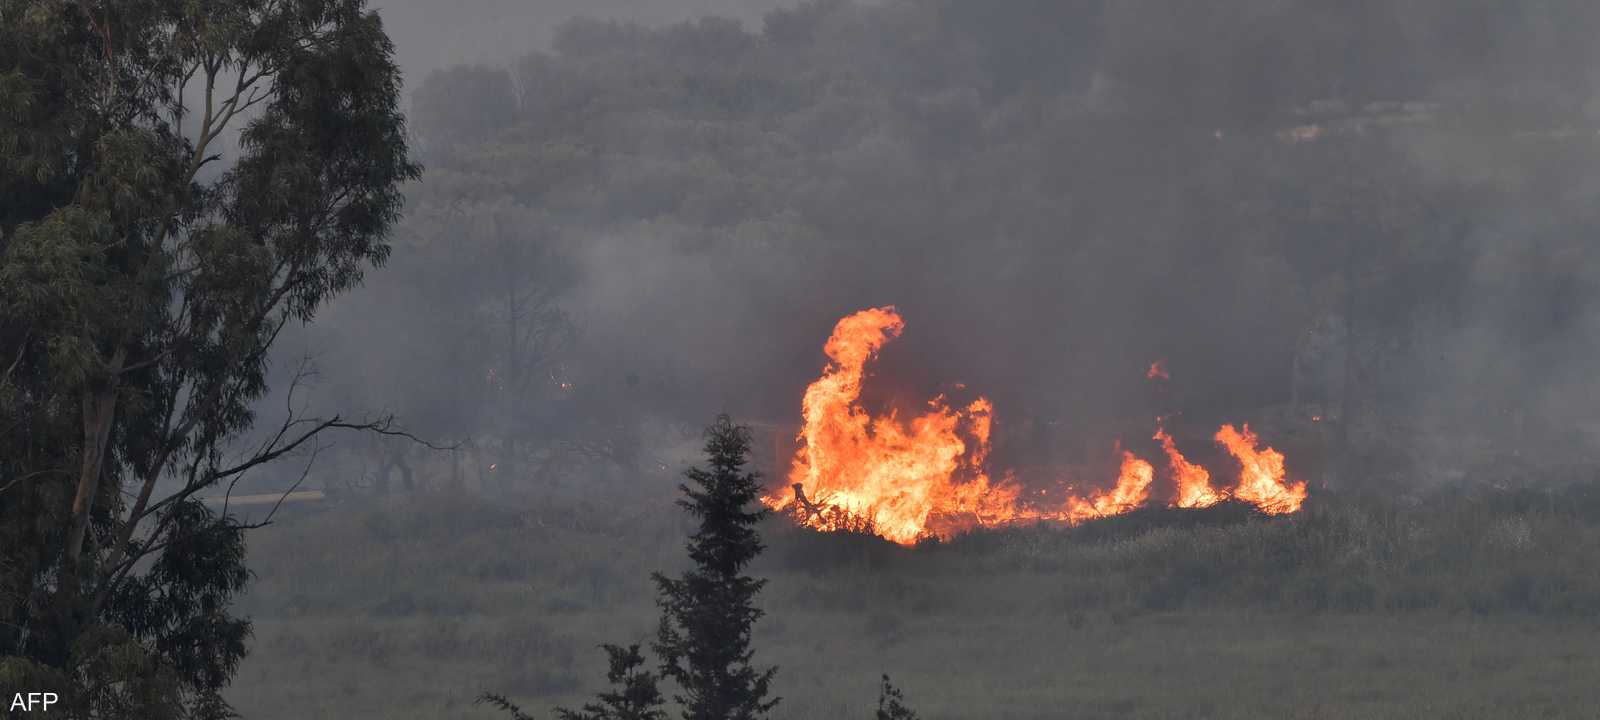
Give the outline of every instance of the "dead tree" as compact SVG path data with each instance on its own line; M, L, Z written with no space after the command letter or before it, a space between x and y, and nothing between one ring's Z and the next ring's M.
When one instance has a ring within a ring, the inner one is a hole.
M795 499L799 507L805 511L806 515L803 521L809 521L814 518L819 517L824 517L824 507L815 504L806 497L803 484L798 482L791 484Z

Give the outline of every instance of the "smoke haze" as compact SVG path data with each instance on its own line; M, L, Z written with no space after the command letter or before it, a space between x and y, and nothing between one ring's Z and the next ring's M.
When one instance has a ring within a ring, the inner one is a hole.
M389 263L278 344L279 390L304 354L315 357L307 414L394 412L406 430L457 449L438 454L392 438L340 440L304 479L330 500L300 507L294 530L251 536L262 651L241 672L241 706L287 715L311 704L391 717L464 716L471 692L504 692L530 710L588 702L604 674L594 643L649 640L659 625L650 573L683 566L682 539L693 523L673 507L684 467L704 462L702 428L721 411L754 429L752 455L776 514L764 524L758 661L779 664L780 718L864 717L882 672L892 673L924 717L1581 717L1596 705L1591 621L1600 605L1600 398L1593 360L1600 351L1600 5L1589 0L1222 0L567 1L382 2L406 75L409 132L426 173L411 185ZM824 345L842 317L893 305L905 328L866 365L860 393L838 388L817 419L802 417L802 397L825 373ZM242 481L239 492L276 492L299 478L296 467Z
M1425 454L1423 436L1475 437L1481 445L1545 443L1576 459L1592 451L1594 383L1584 364L1597 344L1593 241L1595 63L1582 34L1597 13L1579 2L1535 7L1433 3L1232 2L1203 8L1139 2L1024 3L980 10L975 4L910 0L886 3L810 2L780 10L748 4L393 3L383 8L410 76L413 123L429 172L414 188L393 263L319 321L333 345L359 327L386 328L323 359L324 381L449 435L504 435L513 414L555 419L584 407L613 429L649 417L693 425L721 409L758 422L797 423L799 392L822 368L821 343L836 319L864 307L899 306L908 328L876 365L885 401L915 402L960 383L995 400L1000 447L1018 463L1045 462L1147 437L1152 416L1176 413L1197 423L1351 413L1349 443L1440 478L1492 458L1457 454L1447 469ZM508 297L537 300L567 341L538 350L513 344ZM567 396L489 388L482 380L532 351L545 384L573 383ZM416 311L378 299L418 286L444 300ZM1142 372L1158 358L1172 369L1171 391L1154 392ZM423 403L428 387L477 388Z

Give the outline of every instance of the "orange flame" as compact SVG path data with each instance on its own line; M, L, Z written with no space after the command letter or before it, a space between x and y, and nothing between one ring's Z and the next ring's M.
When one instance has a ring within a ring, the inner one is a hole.
M764 496L761 501L773 509L791 511L799 523L821 530L855 529L873 532L892 541L908 545L928 536L946 537L972 528L1030 521L1076 522L1125 513L1149 502L1155 466L1123 449L1119 474L1112 488L1084 493L1064 492L1051 508L1025 503L1023 487L1008 473L994 480L987 466L994 420L993 403L981 396L963 406L951 406L943 394L930 400L925 411L905 419L894 411L875 417L859 404L866 366L886 343L902 334L905 322L893 306L863 310L838 321L823 350L829 359L821 377L807 387L801 404L804 424L789 473L791 493ZM1283 456L1270 448L1256 452L1257 438L1246 429L1242 435L1225 426L1216 436L1244 466L1236 495L1271 512L1294 512L1305 498L1305 485L1283 486ZM1187 508L1207 507L1226 497L1210 485L1211 473L1183 457L1170 436L1159 425L1155 437L1166 451L1176 493L1170 504ZM1166 373L1157 362L1150 371ZM1052 495L1043 488L1035 496Z
M1166 368L1163 360L1157 360L1151 364L1146 373L1146 378L1152 380L1157 380L1166 381L1170 380L1170 374Z
M1210 482L1211 476L1208 470L1189 461L1177 448L1174 440L1158 422L1157 430L1153 438L1161 443L1168 460L1177 494L1174 505L1183 508L1202 508L1211 506L1223 500L1224 495L1212 487Z
M987 453L993 407L984 397L959 410L950 408L941 395L928 402L928 411L903 421L894 413L874 419L858 404L865 365L887 341L901 334L903 321L893 306L864 310L838 322L824 349L831 361L820 378L807 388L803 401L804 429L799 439L803 442L790 471L790 482L801 484L808 496L870 520L879 535L906 544L922 537L934 512L993 512L988 500L990 482L980 466ZM957 473L965 473L971 481L958 488Z
M1148 490L1154 479L1154 467L1125 449L1117 483L1111 490L1096 494L1087 499L1072 497L1067 500L1066 521L1075 522L1125 513L1143 505L1148 498Z
M1285 470L1283 454L1269 447L1257 451L1260 440L1247 424L1237 431L1231 424L1224 424L1214 438L1238 460L1242 467L1239 483L1234 492L1239 499L1255 504L1263 511L1272 514L1292 513L1300 509L1307 495L1305 482L1284 483Z

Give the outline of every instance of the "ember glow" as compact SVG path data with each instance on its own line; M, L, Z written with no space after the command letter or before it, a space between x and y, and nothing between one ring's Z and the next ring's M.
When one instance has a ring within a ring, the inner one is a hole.
M927 401L924 410L904 415L891 410L875 416L859 403L867 366L884 345L901 334L905 323L894 306L863 310L838 321L823 350L829 359L822 376L808 386L802 401L803 428L789 474L789 489L762 497L768 507L789 513L797 522L821 530L855 529L871 532L905 545L929 536L945 537L974 528L1039 521L1074 523L1128 512L1150 502L1158 473L1152 463L1123 448L1118 474L1105 489L1082 489L1063 480L1060 487L1027 493L1011 474L988 467L994 421L994 405L984 397L954 404L942 394ZM1213 487L1211 472L1185 459L1173 439L1159 424L1155 437L1165 451L1172 493L1164 502L1179 507L1200 509L1232 496L1251 502L1270 514L1298 511L1305 497L1305 483L1285 485L1283 456L1270 448L1259 449L1259 439L1246 427L1240 432L1225 424L1215 438L1243 467L1235 489ZM1168 378L1159 362L1151 367L1149 378Z

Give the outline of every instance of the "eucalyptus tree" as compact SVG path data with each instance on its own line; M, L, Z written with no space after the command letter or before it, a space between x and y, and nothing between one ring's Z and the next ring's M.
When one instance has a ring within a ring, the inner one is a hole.
M268 350L287 323L309 320L328 298L353 286L388 254L385 236L401 210L400 185L420 173L408 154L397 67L380 19L359 0L220 0L206 3L151 0L0 0L0 311L0 643L0 679L6 686L59 688L70 715L86 717L221 717L229 712L219 694L244 654L250 626L227 608L246 580L241 523L207 509L196 495L291 453L314 449L322 432L340 427L394 432L386 419L356 421L292 414L257 444L241 447L266 386Z

